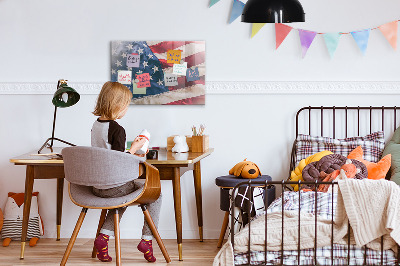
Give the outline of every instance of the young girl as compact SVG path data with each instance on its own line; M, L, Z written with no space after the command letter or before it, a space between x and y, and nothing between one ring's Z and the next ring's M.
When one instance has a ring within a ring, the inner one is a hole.
M124 128L118 124L115 120L123 117L126 113L133 95L127 87L117 82L106 82L103 86L97 100L96 106L93 114L100 117L93 124L91 132L91 146L98 147L125 152L125 148L126 136ZM114 225L113 216L116 210L109 210L99 235L94 242L97 252L97 256L99 260L108 262L113 260L108 254L108 241L110 236L114 236ZM115 187L93 187L93 194L102 198L120 197L131 193L136 190L140 189L144 184L139 182L135 182L136 176L132 176L132 181ZM146 221L145 220L142 232L142 239L137 247L139 251L144 252L144 258L150 262L155 262L156 258L153 255L152 242L152 233ZM156 226L158 226L159 216L162 198L161 194L157 201L147 205L147 207ZM137 155L136 151L140 149L147 140L143 138L136 138L133 142L129 151L133 156L137 156L138 165L143 159L144 155ZM117 209L119 210L120 220L127 207Z

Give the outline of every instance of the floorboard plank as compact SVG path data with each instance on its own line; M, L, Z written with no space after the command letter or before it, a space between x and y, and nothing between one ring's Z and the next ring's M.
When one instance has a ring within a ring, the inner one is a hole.
M55 239L40 239L36 247L26 247L24 260L19 260L20 248L20 242L16 241L12 241L9 247L0 247L1 266L22 265L59 265L68 243L69 239L61 239L61 241L55 241ZM204 242L199 242L199 240L189 240L185 239L183 242L183 261L178 261L178 253L176 240L163 240L172 261L170 264L166 263L158 246L157 243L153 243L154 253L157 260L155 264L159 265L183 265L187 266L200 265L212 265L213 259L219 250L217 247L217 240L204 240ZM96 259L91 258L93 240L89 239L77 239L70 255L67 265L100 265L104 266L105 264ZM122 255L122 261L123 265L147 266L151 265L143 258L143 254L136 249L136 247L140 240L133 240L121 239ZM109 249L110 255L115 259L113 238L111 239ZM107 265L114 265L114 263L107 263Z

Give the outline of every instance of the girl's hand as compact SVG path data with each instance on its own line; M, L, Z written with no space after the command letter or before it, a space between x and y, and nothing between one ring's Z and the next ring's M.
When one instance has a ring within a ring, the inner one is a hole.
M139 157L146 157L146 156L149 151L149 150L148 148L145 154L135 154L137 153L133 154Z
M144 138L142 138L136 137L134 141L132 142L131 147L129 150L129 151L131 154L135 154L136 152L137 151L144 145L147 140Z

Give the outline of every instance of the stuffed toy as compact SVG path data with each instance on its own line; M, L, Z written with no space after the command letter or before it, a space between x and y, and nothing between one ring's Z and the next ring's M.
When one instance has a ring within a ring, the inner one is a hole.
M234 175L238 177L240 176L241 177L250 179L257 178L261 173L258 166L254 163L250 161L247 161L247 157L244 161L237 163L229 172L230 175Z
M318 161L323 157L327 155L334 154L330 151L326 150L317 153L310 156L305 159L301 160L298 165L291 173L291 175L289 179L291 181L299 181L299 180L303 181L302 172L306 165L308 165L310 163ZM294 191L298 191L298 185L293 184L291 185L294 189Z
M1 209L0 210L0 233L3 225L3 213Z
M181 136L177 135L178 136L175 136L173 140L175 144L176 145L172 148L172 152L176 152L179 153L184 152L188 152L189 150L189 148L186 141L186 137L185 136Z
M325 174L324 172L320 172L322 177L326 177L321 181L326 182L331 182L337 179L342 180L346 178L354 178L357 174L361 172L361 170L355 166L349 158L344 165L338 170L336 170L329 174ZM330 189L331 191L331 185L327 184L323 185L319 185L318 192L329 192Z
M1 231L1 235L3 240L3 246L5 247L9 246L11 240L21 240L24 200L24 193L16 193L10 192L4 209L4 218L3 227ZM28 226L27 239L30 239L29 245L34 247L42 234L43 236L43 224L39 215L38 208L38 192L34 192L32 195L31 205Z
M365 164L368 170L368 179L373 179L375 180L384 179L389 170L391 166L391 154L388 154L382 158L379 162L375 163L367 161L363 159L363 151L361 146L359 146L353 150L348 156L349 159L355 159Z
M343 165L347 163L349 159L339 154L333 154L322 157L319 161L308 164L303 170L302 174L304 181L312 182L319 181L323 181L326 176L337 170L340 170ZM354 159L350 159L350 163L354 165L358 170L354 178L358 179L362 179L367 178L368 174L367 167L363 163L359 161ZM314 185L309 185L303 184L302 188L314 189Z

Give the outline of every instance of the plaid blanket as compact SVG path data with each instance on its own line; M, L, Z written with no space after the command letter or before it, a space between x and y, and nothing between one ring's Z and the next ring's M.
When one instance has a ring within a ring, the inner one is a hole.
M290 191L283 193L285 194L277 199L268 207L267 214L282 211L282 203L284 210L292 210L297 211L300 207L300 211L315 214L327 219L332 219L332 212L335 216L336 200L336 194L317 192L317 198L315 192L294 192ZM354 245L350 245L350 257L347 245L333 244L333 264L332 261L332 247L328 246L316 249L317 265L347 265L348 256L350 258L349 265L366 265L381 265L381 252L362 247L358 247ZM299 256L297 250L288 251L284 251L283 256L283 265L298 265L298 259L300 259L300 265L314 265L314 249L301 250ZM265 254L267 258L266 265L281 265L281 251L267 251L267 253L263 252L250 252L250 265L265 264ZM394 252L391 250L385 250L382 257L384 265L395 265L396 259ZM241 265L248 264L248 253L235 254L235 265ZM265 212L253 218L253 220L265 214Z

